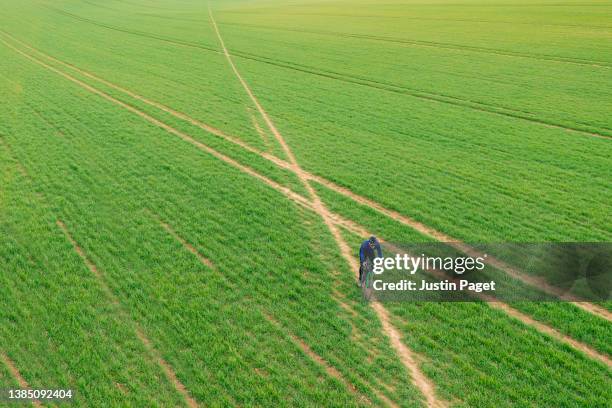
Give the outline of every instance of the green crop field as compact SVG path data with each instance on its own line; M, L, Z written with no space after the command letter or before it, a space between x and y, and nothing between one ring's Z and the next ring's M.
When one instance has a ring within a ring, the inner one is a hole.
M107 407L344 406L437 407L612 407L612 302L453 302L365 302L356 281L359 244L372 233L382 239L384 251L394 252L392 243L567 242L612 243L612 0L517 0L3 0L0 11L0 406L10 406L7 389L71 389L73 406ZM516 291L536 290L530 277L500 265L495 275ZM60 401L41 398L21 402L37 406L67 406Z

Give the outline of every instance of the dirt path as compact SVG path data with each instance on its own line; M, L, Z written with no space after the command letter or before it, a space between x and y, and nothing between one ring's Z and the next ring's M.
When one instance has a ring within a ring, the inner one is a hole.
M2 351L0 351L0 359L7 367L12 376L17 380L21 389L31 389L28 383L21 374L12 360ZM33 400L32 403L35 407L42 407L42 404L37 400Z
M294 202L312 211L316 212L315 207L311 201L274 181L258 173L254 170L222 154L200 142L139 110L118 100L107 94L92 87L73 77L54 68L35 58L30 56L11 46L0 38L0 41L22 55L34 62L56 73L90 91L138 115L153 124L163 129L202 150L225 162L249 175L253 176L284 195ZM367 236L372 234L361 226L350 220L348 220L339 215L329 212L328 215L330 221L338 226L344 228L361 236ZM407 362L414 361L414 358L405 360ZM565 335L559 334L558 338L561 339ZM583 345L585 349L589 346ZM550 330L556 331L550 327ZM524 323L529 324L526 320ZM397 355L401 355L401 351Z
M402 224L436 240L449 243L455 248L472 256L478 256L482 255L473 248L459 240L400 213L387 208L375 201L362 196L345 187L340 186L323 177L308 172L294 165L267 152L263 152L247 144L237 137L231 136L222 131L200 121L157 102L150 100L131 91L96 76L73 65L57 59L13 37L7 33L3 33L14 41L33 51L47 59L67 67L89 78L128 95L133 98L161 110L200 128L205 131L239 146L252 153L256 154L282 168L293 172L297 175L318 183L360 204L368 207ZM538 287L546 293L572 303L579 308L612 322L612 313L606 309L589 302L582 302L560 291L542 279L521 272L504 262L493 257L489 256L488 261L491 265L507 273L514 278L532 286Z
M162 358L160 354L153 346L151 342L146 336L139 326L134 322L136 336L141 342L145 348L154 359L154 360L161 368L169 381L184 399L187 404L190 408L196 408L199 406L182 383L177 377L171 366ZM109 300L117 307L122 318L127 318L128 314L122 308L119 301L108 286L102 274L94 263L89 258L70 233L66 226L61 220L57 220L57 225L71 244L73 248L89 269L96 278Z
M358 276L359 265L353 254L353 252L344 239L338 227L333 221L332 217L305 175L293 153L286 141L256 97L236 67L219 31L212 12L209 5L209 16L225 56L229 64L237 78L263 118L269 129L275 137L288 158L295 173L299 178L311 197L314 210L320 215L337 244L343 257L352 271ZM401 342L401 336L389 321L386 309L380 304L374 302L373 307L382 325L385 334L389 337L392 346L398 354L402 362L409 371L414 384L424 395L428 405L432 407L445 405L436 399L433 385L423 375L410 350Z

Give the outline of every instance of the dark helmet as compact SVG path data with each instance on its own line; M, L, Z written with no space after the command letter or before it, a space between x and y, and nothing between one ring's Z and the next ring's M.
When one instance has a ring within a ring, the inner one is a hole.
M375 236L371 236L368 240L370 245L373 246L377 244L378 242L377 238Z

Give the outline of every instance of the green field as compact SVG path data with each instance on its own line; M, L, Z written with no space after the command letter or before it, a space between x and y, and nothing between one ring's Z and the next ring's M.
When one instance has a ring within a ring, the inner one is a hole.
M612 242L612 1L436 0L221 0L215 1L127 0L4 0L0 14L0 388L74 389L74 406L112 407L191 406L474 406L606 407L612 403L612 304L534 303L364 303L355 281L358 247L367 231L391 242Z

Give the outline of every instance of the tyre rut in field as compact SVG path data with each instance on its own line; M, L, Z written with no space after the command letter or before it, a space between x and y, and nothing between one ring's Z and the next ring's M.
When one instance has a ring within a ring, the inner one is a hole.
M171 365L166 362L139 326L133 322L135 334L154 361L161 367L166 377L183 398L190 408L196 408L199 406L195 399L192 397L187 389L177 376ZM96 278L97 282L101 286L107 297L118 310L121 317L127 320L129 318L127 313L125 312L118 299L107 284L103 275L98 268L89 258L70 233L63 221L57 219L57 225L66 238L71 244L74 250L90 271Z
M32 389L28 383L22 375L13 361L9 358L7 354L0 350L0 361L2 361L8 369L10 373L18 382L21 389ZM42 405L39 400L34 399L32 402L33 405L38 408L42 408Z
M250 24L232 23L219 23L221 24L243 26L271 30L295 32L310 34L333 36L345 38L353 38L384 42L395 43L432 48L447 49L505 56L508 57L523 58L560 63L565 63L596 67L601 68L612 68L612 63L605 61L599 61L580 58L558 56L542 54L535 54L517 51L502 50L492 48L439 42L392 37L364 34L348 33L320 30L310 30L290 28L280 28Z
M265 131L262 129L254 115L252 113L250 107L248 110L248 114L251 120L252 125L253 127L259 135L265 146L268 153L272 154L272 146L268 137Z

